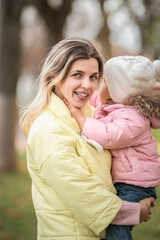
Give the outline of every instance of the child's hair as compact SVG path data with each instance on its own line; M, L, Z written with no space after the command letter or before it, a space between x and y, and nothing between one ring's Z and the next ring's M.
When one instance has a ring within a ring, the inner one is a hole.
M38 92L34 100L26 107L21 110L20 115L20 122L23 132L27 136L30 128L33 122L40 114L46 107L50 100L51 94L55 84L65 79L66 76L73 62L79 59L88 59L93 58L97 59L99 67L99 75L101 79L103 71L103 61L99 53L95 47L91 42L86 39L80 38L67 38L61 41L54 46L49 53L44 63L40 74L38 78L39 82Z
M104 78L106 82L109 92L111 99L116 103L123 103L125 99L126 98L130 95L136 95L143 92L148 90L154 86L157 79L160 74L160 66L159 68L156 66L160 65L160 61L158 60L152 63L147 57L139 56L118 56L120 57L115 57L106 62L104 66Z

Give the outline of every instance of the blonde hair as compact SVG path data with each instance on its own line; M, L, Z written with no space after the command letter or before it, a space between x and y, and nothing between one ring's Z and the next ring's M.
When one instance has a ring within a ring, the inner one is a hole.
M65 79L66 76L73 62L79 59L88 59L93 58L97 59L99 66L99 74L101 79L103 71L103 62L101 57L99 53L93 44L89 41L85 39L81 38L66 38L58 43L52 48L44 62L41 72L38 78L39 82L38 91L36 96L34 100L27 106L20 111L20 124L25 135L28 136L29 131L31 126L33 122L44 110L48 104L50 100L51 94L54 88L55 84Z

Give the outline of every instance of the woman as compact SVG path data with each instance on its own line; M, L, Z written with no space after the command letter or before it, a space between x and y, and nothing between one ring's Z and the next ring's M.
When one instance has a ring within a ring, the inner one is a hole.
M111 180L110 170L111 162L111 158L110 154L107 150L100 154L95 148L85 142L81 137L80 129L77 124L74 118L71 117L69 110L62 100L65 99L73 106L81 108L86 116L93 116L95 110L87 103L96 89L103 72L103 63L101 58L94 46L88 40L77 38L70 38L61 41L53 47L45 61L40 76L40 81L39 90L35 99L31 104L24 112L21 119L22 129L28 138L27 145L27 160L29 172L32 179L32 193L33 201L38 223L38 240L53 240L57 239L66 240L98 240L105 237L105 229L114 218L115 223L128 224L136 224L140 221L145 221L149 219L150 207L153 202L152 198L146 199L138 203L131 203L123 202L116 196L116 192Z

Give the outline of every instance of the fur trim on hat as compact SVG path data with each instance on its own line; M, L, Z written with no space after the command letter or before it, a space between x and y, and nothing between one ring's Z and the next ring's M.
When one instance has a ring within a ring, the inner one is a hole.
M135 107L136 110L145 117L154 117L158 119L160 119L160 87L153 87L152 89L148 91L143 93L144 94L138 94L135 96L130 96L124 100L123 104L127 105L131 105L131 106Z

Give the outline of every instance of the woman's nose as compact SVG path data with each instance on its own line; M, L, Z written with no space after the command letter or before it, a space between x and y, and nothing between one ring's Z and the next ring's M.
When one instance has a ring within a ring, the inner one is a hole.
M81 84L83 88L89 89L91 87L91 83L90 78L86 77L85 77L82 82L82 84Z

